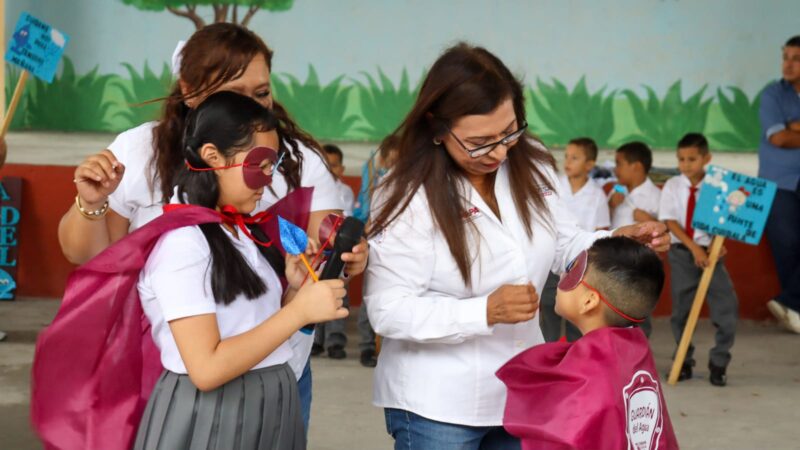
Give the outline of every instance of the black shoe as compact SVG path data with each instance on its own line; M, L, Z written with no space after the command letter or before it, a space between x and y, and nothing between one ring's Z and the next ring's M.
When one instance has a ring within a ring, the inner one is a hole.
M715 386L726 386L727 382L726 367L719 367L709 363L709 368L710 372L709 379L710 383Z
M377 363L377 359L376 354L374 350L369 349L361 352L360 358L360 362L362 366L369 367L376 367Z
M322 345L315 343L312 345L311 352L311 356L318 356L323 353L324 349Z
M678 379L679 382L686 380L691 379L693 375L693 369L694 361L689 362L684 362L681 368Z
M332 359L338 359L338 360L347 358L346 357L346 353L343 347L341 346L336 345L328 348L328 357Z

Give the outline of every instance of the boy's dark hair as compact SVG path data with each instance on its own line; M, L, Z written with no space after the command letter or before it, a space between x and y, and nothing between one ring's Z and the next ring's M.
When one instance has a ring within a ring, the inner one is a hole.
M701 133L693 132L685 134L678 143L677 147L678 149L691 147L695 147L699 150L700 154L704 155L708 154L709 150L708 142L705 136Z
M591 284L616 308L632 318L643 319L649 316L657 304L664 282L665 276L662 262L653 250L627 237L610 237L595 241L588 253L588 265L587 275ZM606 307L605 318L608 326L625 327L635 324Z
M796 35L788 39L785 45L786 46L796 47L800 47L800 35Z
M339 159L340 162L343 162L343 153L341 149L337 146L333 144L325 144L324 146L323 144L323 149L327 155L337 155Z
M644 169L646 174L648 174L652 166L652 150L644 143L639 141L635 141L624 144L617 149L617 153L621 153L625 160L630 164L637 162L641 163Z
M571 140L567 143L569 144L577 146L583 149L585 155L587 160L592 161L596 161L598 153L598 148L594 140L588 137L580 137Z

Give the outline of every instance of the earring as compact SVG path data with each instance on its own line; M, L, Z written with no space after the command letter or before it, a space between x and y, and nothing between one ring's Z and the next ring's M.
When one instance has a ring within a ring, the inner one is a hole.
M434 145L441 145L442 141L440 139L436 138L434 138L433 141Z

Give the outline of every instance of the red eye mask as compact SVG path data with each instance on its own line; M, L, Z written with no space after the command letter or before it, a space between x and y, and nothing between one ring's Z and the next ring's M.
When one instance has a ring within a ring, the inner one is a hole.
M584 276L587 269L588 261L588 252L584 249L569 265L566 272L561 274L558 286L562 291L571 291L578 287Z
M245 184L251 189L255 190L270 185L272 181L272 175L279 162L276 151L267 147L253 147L248 153L245 159L242 163L214 168L195 168L186 160L186 167L192 171L213 171L233 168L241 166ZM272 168L268 168L271 164Z

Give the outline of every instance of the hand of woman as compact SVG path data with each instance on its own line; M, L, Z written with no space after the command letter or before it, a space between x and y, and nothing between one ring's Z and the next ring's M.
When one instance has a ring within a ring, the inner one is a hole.
M648 221L618 228L613 232L613 236L624 236L635 240L649 247L658 252L664 252L669 249L670 239L665 223L653 221Z
M343 272L349 277L355 276L364 272L367 264L369 247L366 239L362 238L360 243L354 247L352 252L342 254L342 259L346 264Z
M491 326L498 323L505 323L512 324L532 320L539 306L539 297L533 285L529 283L525 285L503 285L489 295L487 302L487 324Z
M318 323L346 318L349 314L349 311L343 307L343 298L346 294L343 281L338 279L326 280L303 285L299 290L292 301L287 307L293 309L299 317L301 323L306 324Z
M287 253L285 261L286 261L286 265L285 274L287 281L292 289L299 290L304 283L309 279L308 274L308 269L302 261L299 255L292 255ZM308 244L305 253L306 259L311 263L314 255L318 252L320 245L316 240L309 238ZM315 271L318 267L312 267ZM320 264L314 264L317 266Z
M76 169L74 173L74 179L83 207L90 210L97 209L107 200L108 196L116 190L124 175L125 168L116 158L111 151L106 149L97 154L87 157Z

